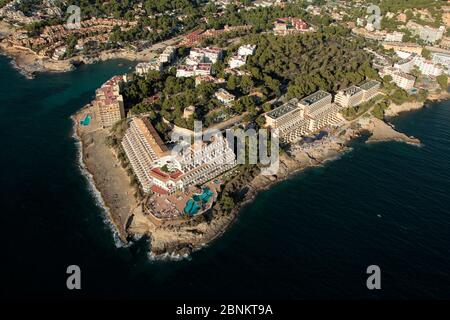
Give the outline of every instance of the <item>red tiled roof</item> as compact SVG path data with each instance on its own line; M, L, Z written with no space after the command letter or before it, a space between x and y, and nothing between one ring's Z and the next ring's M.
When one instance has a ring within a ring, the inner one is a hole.
M151 187L151 191L155 193L162 194L168 194L168 191L158 186L154 185Z

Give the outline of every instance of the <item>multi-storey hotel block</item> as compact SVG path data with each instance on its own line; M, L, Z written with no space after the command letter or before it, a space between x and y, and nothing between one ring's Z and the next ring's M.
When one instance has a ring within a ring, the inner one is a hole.
M338 91L334 99L334 102L345 108L350 107L358 106L360 104L368 101L377 95L380 87L380 82L375 80L369 80L358 86L352 86L346 89Z
M169 154L169 152L154 128L146 118L133 118L128 128L122 141L122 145L125 152L134 172L141 184L144 191L149 193L151 185L151 180L150 173L153 167L153 163L157 160Z
M145 192L151 191L162 194L170 194L180 190L186 190L189 186L202 184L233 168L236 164L235 154L221 134L214 136L208 142L198 141L181 149L177 152L169 151L150 122L146 119L137 117L132 119L123 139L122 144L124 150L135 174Z
M265 114L266 122L266 126L270 127L273 129L278 129L278 135L282 143L289 143L297 141L304 136L328 126L337 124L343 120L339 114L340 108L359 105L360 103L368 101L376 95L380 86L380 82L374 80L370 80L359 86L352 86L345 90L339 91L335 98L335 103L331 103L333 98L330 93L320 90L300 100L294 98L281 106Z
M379 71L380 78L381 77L385 77L383 76L389 75L392 77L392 81L399 87L405 90L409 90L413 88L415 83L416 78L412 75L404 72L394 67L387 67Z
M123 82L126 81L126 76L116 76L104 83L96 92L96 97L93 103L94 108L96 115L97 120L103 128L112 126L118 121L125 117L123 98L120 92Z
M363 101L363 97L364 93L362 89L357 86L352 86L348 88L347 89L338 91L338 92L335 97L335 102L342 106L343 107L349 107L356 106L362 103Z
M359 86L362 89L363 93L363 102L367 102L368 101L377 95L381 84L379 81L374 80L370 80L366 82Z

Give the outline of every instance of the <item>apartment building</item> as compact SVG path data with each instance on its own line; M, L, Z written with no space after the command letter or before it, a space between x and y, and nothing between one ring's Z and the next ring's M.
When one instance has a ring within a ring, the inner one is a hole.
M424 26L420 31L419 36L421 39L429 43L433 44L440 40L443 36L445 32L445 27L443 26L437 29L429 27L430 26Z
M246 63L246 56L235 55L231 57L228 63L229 63L229 67L232 69L235 69L245 65Z
M201 62L216 63L222 56L222 49L215 47L208 47L204 48L191 48L189 58L193 58L197 57L200 58Z
M344 107L351 107L356 106L362 103L363 102L364 94L363 90L356 86L352 86L348 88L347 89L338 91L337 95L335 97L335 102L341 106Z
M389 42L402 42L402 41L404 34L400 32L395 31L391 33L387 33L385 37L384 41Z
M394 68L398 69L405 73L409 73L414 68L415 64L415 55L410 55L409 57L401 60L394 64Z
M423 47L417 44L413 43L407 43L401 42L403 43L393 42L383 42L382 44L385 49L387 50L392 49L395 51L399 50L400 51L417 54L417 55L421 55L423 48Z
M434 52L433 54L432 52L432 60L435 64L439 64L443 66L447 75L448 74L450 73L450 54Z
M217 62L222 56L222 49L213 47L207 47L205 48L192 48L189 55L186 59L184 64L178 66L177 68L176 77L207 76L211 74L212 64Z
M175 57L176 53L176 48L172 46L167 46L164 50L159 57L159 62L162 64L168 64L172 62Z
M135 70L136 74L141 75L139 76L144 76L151 70L159 71L160 73L163 69L163 66L158 59L153 59L149 62L142 62L136 65Z
M443 67L437 64L432 61L426 60L425 58L421 57L416 57L415 60L415 64L419 69L422 74L429 76L436 76L441 75L444 71Z
M189 186L202 184L233 168L236 164L236 157L233 150L230 147L227 140L220 134L213 136L210 141L199 141L193 144L178 157L178 160L181 166L183 173L180 177L184 189Z
M238 55L241 56L250 56L254 54L256 49L256 45L247 44L239 47L238 51Z
M320 109L325 106L329 106L331 104L332 100L332 95L329 93L322 90L320 90L304 98L299 101L299 105L304 107L305 113L306 114L308 114Z
M113 126L116 122L124 118L125 118L125 114L124 107L123 98L120 92L123 82L127 80L125 76L116 76L104 83L96 92L96 97L93 103L94 108L97 120L102 127L104 128Z

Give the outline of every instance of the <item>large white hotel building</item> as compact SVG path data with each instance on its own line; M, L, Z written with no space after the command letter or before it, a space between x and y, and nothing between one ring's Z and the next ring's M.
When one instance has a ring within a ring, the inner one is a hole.
M299 100L295 98L275 109L265 114L266 120L266 125L274 129L278 129L278 134L281 142L286 143L293 142L300 139L302 136L315 131L328 125L335 124L341 121L338 115L339 106L332 104L332 94L320 90L311 95Z
M152 192L163 194L170 194L179 191L186 190L189 186L202 184L233 168L236 164L236 157L233 151L229 146L227 140L220 134L213 136L209 142L197 141L193 144L187 145L179 153L169 151L155 129L147 119L136 117L131 120L122 142L122 145L133 170L141 185L144 192Z

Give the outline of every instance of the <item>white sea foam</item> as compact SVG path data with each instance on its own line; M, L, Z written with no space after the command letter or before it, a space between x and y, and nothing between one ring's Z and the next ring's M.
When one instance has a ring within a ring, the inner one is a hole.
M76 129L77 124L75 118L71 117L73 124L73 132L72 137L74 138L77 149L78 159L78 167L83 176L85 177L88 183L88 188L90 192L93 196L95 200L97 206L102 209L103 213L103 221L112 233L115 245L118 248L122 248L129 247L132 243L130 242L126 244L120 239L119 232L116 227L112 222L110 217L111 215L110 211L105 202L100 192L97 188L94 181L92 174L88 171L84 163L83 158L83 152L81 140L77 134Z
M3 56L7 57L10 61L10 65L22 75L25 77L25 78L30 80L34 78L33 74L30 73L25 71L17 65L16 61L7 55L3 53L0 52L0 55Z

